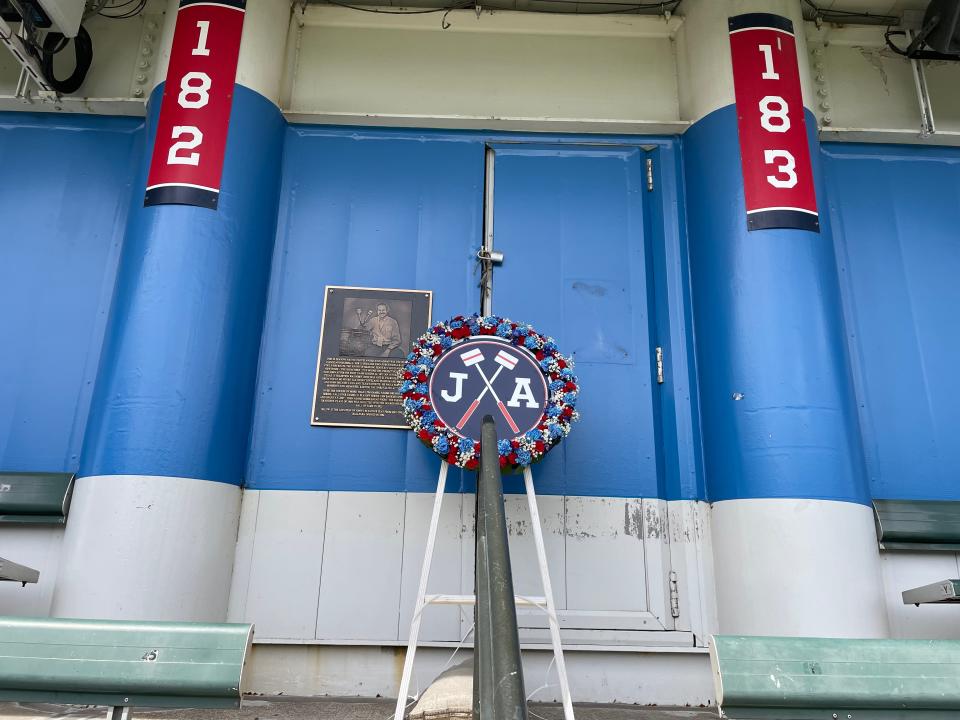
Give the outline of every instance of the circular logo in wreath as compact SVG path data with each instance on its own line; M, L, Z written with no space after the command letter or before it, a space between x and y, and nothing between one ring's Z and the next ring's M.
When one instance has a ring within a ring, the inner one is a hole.
M538 461L569 432L578 415L575 409L579 390L571 359L560 354L553 339L540 334L530 326L495 316L458 316L444 323L438 323L416 341L403 367L400 390L406 420L421 440L449 463L475 470L479 462L481 422L484 415L491 415L498 425L500 466L515 471Z

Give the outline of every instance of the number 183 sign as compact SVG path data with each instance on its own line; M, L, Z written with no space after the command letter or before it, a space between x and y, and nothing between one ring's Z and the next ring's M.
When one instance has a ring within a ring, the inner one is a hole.
M217 209L239 51L245 12L245 0L181 0L179 7L143 206L180 203Z
M820 232L802 96L795 39L792 21L781 16L763 13L750 13L729 18L729 29L748 229L793 228Z

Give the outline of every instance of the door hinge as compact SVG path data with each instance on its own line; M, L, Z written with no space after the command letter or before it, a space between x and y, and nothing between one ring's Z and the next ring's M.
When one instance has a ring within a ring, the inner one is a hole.
M678 576L675 571L671 571L669 575L670 593L670 598L671 616L674 618L680 618L678 583Z
M656 349L656 361L657 383L662 385L664 381L663 348L658 346Z
M654 191L653 161L653 159L648 157L646 160L646 169L647 191Z

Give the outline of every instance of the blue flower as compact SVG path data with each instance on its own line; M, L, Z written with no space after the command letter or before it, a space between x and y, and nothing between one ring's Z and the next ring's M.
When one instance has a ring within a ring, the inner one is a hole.
M415 386L410 380L406 380L400 387L400 393L405 393Z
M565 384L561 381L557 380L553 381L549 384L549 389L551 392L555 392L561 389Z
M564 394L563 399L564 402L571 406L575 406L577 399L577 394L575 393L569 392Z
M419 353L415 353L411 352L406 356L406 360L411 363L415 362L419 356Z
M437 418L437 416L435 412L431 410L424 413L421 420L423 424L428 425L432 425Z
M498 451L500 455L509 455L512 449L511 447L510 440L503 439L498 441Z
M546 358L541 360L539 364L541 369L545 372L550 372L550 359Z
M509 323L503 322L497 326L496 334L501 337L505 338L509 338L511 335L511 327Z
M479 325L476 317L472 317L467 320L467 325L472 335L479 335Z
M552 424L549 429L551 440L559 437L563 434L562 430L558 424Z
M434 365L434 361L430 358L424 356L420 361L421 365L428 369L432 369Z
M459 445L460 450L464 453L470 453L474 448L474 441L468 438L464 438L460 440Z
M452 338L448 336L443 336L440 340L441 346L446 349L450 348L453 344Z
M558 417L561 413L561 408L556 405L550 405L547 409L546 414L550 417Z
M532 336L527 336L524 342L524 344L527 348L532 350L537 348L537 339Z
M490 327L496 325L497 321L496 316L485 316L480 319L481 323L486 326Z
M573 377L573 373L571 369L568 367L561 370L561 376L571 378Z
M518 337L525 337L528 335L528 331L526 327L519 326L514 332L514 335Z
M450 328L453 329L457 329L463 326L463 322L459 320L455 320L450 323Z
M547 340L544 344L544 352L551 353L557 350L557 346L553 340Z
M445 455L449 452L449 445L448 441L446 437L441 435L436 437L435 443L435 447L438 452Z
M529 451L525 449L521 448L516 451L518 464L523 465L529 465L531 461L531 455Z
M408 398L403 401L404 406L407 410L414 411L416 410L418 406L417 402Z
M426 395L428 392L428 385L425 383L420 383L416 385L416 392L419 394Z
M542 435L541 431L537 429L534 429L526 433L525 437L530 440L535 442L542 439Z

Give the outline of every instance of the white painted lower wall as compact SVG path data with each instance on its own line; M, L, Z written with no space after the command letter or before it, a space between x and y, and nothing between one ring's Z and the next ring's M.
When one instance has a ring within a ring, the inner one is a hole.
M869 506L837 501L802 499L739 499L714 503L712 513L714 558L720 633L725 634L885 638L888 634L887 611L872 511Z
M128 475L83 477L76 480L50 612L52 616L140 620L221 621L225 620L236 539L241 489L233 485L189 478Z
M301 646L261 644L255 646L245 676L245 692L307 696L326 695L337 696L396 697L404 660L404 647ZM573 698L578 702L619 703L669 705L714 706L714 693L708 655L704 650L689 649L682 652L610 652L566 651L565 657ZM523 658L526 691L531 700L545 702L560 700L555 671L547 670L553 655L548 651L524 651ZM420 694L445 667L467 658L462 651L454 657L449 649L425 648L418 651L411 694Z
M221 620L227 607L226 587L230 587L228 619L254 621L257 640L245 691L272 694L388 696L396 693L432 494L244 491L239 529L234 523L241 491L232 486L188 479L115 476L79 479L67 526L0 526L2 556L41 570L37 585L0 584L0 615ZM878 552L869 507L811 500L759 500L706 503L545 496L540 503L554 584L563 576L585 585L591 576L568 571L580 553L582 568L597 567L591 601L603 607L603 592L614 594L616 573L647 572L652 548L678 574L680 615L672 631L621 631L621 645L580 644L565 630L569 673L576 701L706 705L714 698L704 644L712 632L869 636L904 638L960 639L960 606L904 606L901 591L960 575L959 554L935 552ZM472 496L447 495L430 590L470 592L472 580ZM415 670L421 690L438 674L469 627L469 611L463 616L453 607L428 610ZM532 541L525 534L523 496L508 497L512 548L519 577L532 576ZM528 692L542 685L551 654L529 636L524 653ZM623 525L632 508L648 515L640 535L661 533L656 543L642 542ZM536 693L536 700L558 700L555 686ZM557 590L566 604L577 595L568 586ZM632 576L621 587L641 590ZM535 592L522 579L517 591ZM667 530L668 556L661 554Z
M901 593L906 590L930 584L947 579L960 578L960 554L949 552L918 552L884 551L881 557L887 609L891 637L909 639L941 639L960 640L960 605L952 604L920 605L904 605Z
M260 693L390 696L397 693L434 494L249 490L244 493L228 618L255 623L255 650L247 690ZM634 498L540 496L538 500L552 582L560 614L574 699L579 702L615 702L694 705L712 703L712 688L704 645L716 615L713 604L709 509L705 503ZM428 592L468 594L473 590L473 495L445 495ZM472 609L438 605L425 610L415 682L425 689L462 641L460 656L471 651ZM525 495L508 495L505 503L516 593L542 595ZM528 692L541 685L550 657L545 618L534 611L519 612ZM677 573L679 618L672 617L669 580L671 569ZM559 700L553 685L536 694L537 700Z
M228 618L256 624L258 640L274 642L393 645L407 641L434 497L432 493L252 491L244 493ZM565 640L570 645L648 647L705 645L712 595L704 586L709 553L703 551L704 530L710 531L705 504L654 499L542 495L538 500L549 567ZM444 500L428 592L467 594L473 592L473 496L448 493ZM515 590L520 595L542 595L526 497L508 494L506 504ZM427 609L421 631L422 642L455 644L469 633L473 615L450 605ZM545 619L535 611L520 612L521 640L529 644L548 643ZM670 570L676 571L677 618L672 612Z
M11 525L0 526L0 557L40 571L39 582L25 585L12 582L0 582L0 615L25 616L48 616L50 610L60 559L64 527L56 525Z

